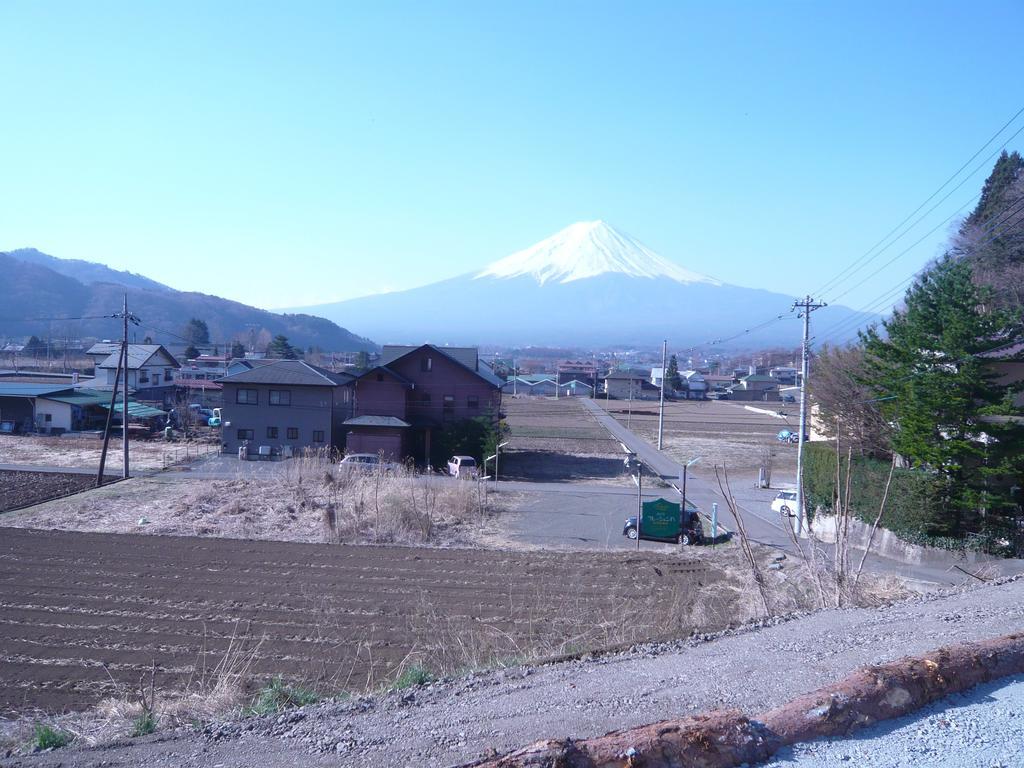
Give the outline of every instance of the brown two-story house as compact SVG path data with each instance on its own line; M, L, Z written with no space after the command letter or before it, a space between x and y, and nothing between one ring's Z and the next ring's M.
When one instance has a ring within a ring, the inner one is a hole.
M219 380L223 387L223 443L226 450L235 453L240 445L247 445L253 453L265 445L276 453L289 448L294 452L303 449L340 449L344 447L344 421L352 416L352 375L331 372L298 360L279 360L272 363L241 371Z
M363 374L354 382L354 416L347 421L346 450L351 453L381 453L390 458L410 457L419 462L430 462L432 438L440 431L460 420L483 417L498 421L501 403L501 381L479 357L475 348L438 347L430 344L417 347L384 346L380 364Z

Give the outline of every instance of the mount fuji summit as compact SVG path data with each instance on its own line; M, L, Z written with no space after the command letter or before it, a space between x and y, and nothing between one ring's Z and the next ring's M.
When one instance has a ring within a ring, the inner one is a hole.
M670 261L604 221L579 222L532 246L497 260L480 270L417 288L297 309L357 328L380 343L495 344L514 346L533 345L568 347L625 345L654 346L667 337L674 346L698 345L753 329L726 346L734 349L770 346L799 346L798 323L781 321L753 331L771 316L788 313L794 297L763 290L730 285ZM851 317L851 309L829 307L830 324Z

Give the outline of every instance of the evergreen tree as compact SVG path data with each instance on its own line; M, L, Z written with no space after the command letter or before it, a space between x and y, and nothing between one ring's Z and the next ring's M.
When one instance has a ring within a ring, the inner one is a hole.
M365 351L358 351L355 357L354 363L357 369L361 370L365 370L369 368L369 354Z
M245 347L240 341L236 340L232 342L230 350L230 356L233 358L245 358Z
M1019 510L1012 486L1020 484L1024 460L1024 429L1012 421L985 421L984 416L1012 413L1012 389L997 382L988 359L979 355L1022 338L1020 327L1008 314L984 309L988 291L973 284L970 264L947 256L919 277L907 293L904 306L883 323L885 335L873 327L861 336L865 353L865 376L863 380L873 391L886 422L892 425L892 449L916 465L944 475L948 482L948 506L934 515L930 534L960 536L973 532L995 533Z
M189 344L196 346L206 345L210 343L210 336L208 327L205 321L197 318L192 318L186 325L183 335Z
M299 353L289 342L287 337L279 334L273 338L267 348L267 357L286 359L298 359Z
M184 351L184 355L187 360L191 360L200 357L200 352L194 345L190 344Z
M670 358L667 370L665 373L666 378L665 382L668 388L674 391L682 390L682 380L679 371L677 357L674 353Z

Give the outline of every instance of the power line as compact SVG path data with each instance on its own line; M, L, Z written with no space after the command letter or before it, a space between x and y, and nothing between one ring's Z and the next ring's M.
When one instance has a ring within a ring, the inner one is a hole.
M865 259L872 260L906 234L977 172L986 165L995 154L1003 149L1018 135L1024 130L1024 125L1019 129L977 167L933 207L884 248L873 256L870 255L897 232L932 200L966 168L1001 134L1024 112L1023 106L987 141L961 166L927 198L888 233L852 263L815 292L818 296L832 288L845 276L856 270Z
M893 298L909 283L921 273L919 269L881 296L855 313L853 317L839 322L827 330L827 336L835 336L858 326L861 322L861 316L873 313L885 305L887 301ZM1015 223L1011 220L1018 214L1024 212L1024 197L990 221L981 233L988 236L985 240L972 247L979 250L997 239Z

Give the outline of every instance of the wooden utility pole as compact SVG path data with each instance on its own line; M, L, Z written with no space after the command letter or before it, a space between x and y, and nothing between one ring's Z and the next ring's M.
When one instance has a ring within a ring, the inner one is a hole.
M803 327L801 373L800 407L797 466L797 525L796 532L797 536L801 535L804 523L804 493L802 472L803 466L803 452L807 428L807 402L809 371L810 343L810 313L827 305L823 302L816 304L808 294L804 299L794 302L794 309L802 309L798 316L803 319Z

